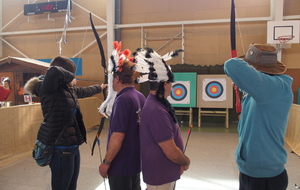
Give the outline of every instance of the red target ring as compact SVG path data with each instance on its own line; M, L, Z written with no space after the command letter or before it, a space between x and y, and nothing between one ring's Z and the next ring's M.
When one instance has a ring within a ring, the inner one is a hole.
M185 86L181 84L175 84L174 86L173 84L173 89L171 93L171 98L177 101L181 101L181 100L185 99L185 98L187 95L187 90Z

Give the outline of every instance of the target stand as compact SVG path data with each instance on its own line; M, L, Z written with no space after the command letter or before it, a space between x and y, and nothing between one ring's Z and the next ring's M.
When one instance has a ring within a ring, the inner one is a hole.
M212 110L203 110L200 108L199 107L198 116L198 127L201 127L201 117L204 116L222 116L224 117L225 115L225 127L228 128L229 128L229 115L228 108L225 109L225 111L218 110L220 111Z
M190 72L184 73L186 72L181 72L179 73L172 73L174 74L175 82L172 83L172 91L167 99L175 109L175 114L176 116L181 115L185 115L189 116L189 126L193 125L193 110L196 106L196 102L197 96L196 97L197 81L197 73Z
M189 110L175 110L175 115L188 115L189 117L189 125L190 127L193 123L192 124L193 118L193 110L190 106Z
M189 102L189 93L186 86L189 86L190 81L184 82L186 81L182 81L180 82L175 84L174 83L172 87L173 89L170 95L172 102L180 102L187 103ZM176 116L181 115L185 115L189 116L189 126L192 125L193 118L192 116L193 114L191 106L189 109L180 108L180 111L179 109L175 109L175 114ZM186 100L187 98L188 100Z

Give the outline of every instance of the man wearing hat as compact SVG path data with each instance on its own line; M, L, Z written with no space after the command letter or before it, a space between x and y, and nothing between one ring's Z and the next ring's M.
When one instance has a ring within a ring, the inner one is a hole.
M114 42L114 49L109 61L109 82L110 90L117 92L111 98L109 103L103 103L106 107L111 103L113 104L110 119L107 141L107 151L102 162L99 167L99 172L101 176L105 178L108 177L110 188L110 190L119 190L123 189L130 190L141 190L140 183L141 162L140 157L139 115L146 99L144 95L135 89L133 84L135 77L134 64L129 56L131 51L127 49L121 52L121 42ZM113 92L109 92L110 95Z
M242 101L242 111L238 126L239 142L235 154L237 164L240 172L239 181L239 190L286 190L288 183L288 177L284 165L287 159L287 154L284 145L284 138L287 126L289 112L293 99L293 95L291 87L293 79L289 76L284 74L286 70L286 66L277 60L277 49L271 45L254 43L250 45L246 55L239 58L232 58L225 62L224 67L224 71L244 94Z

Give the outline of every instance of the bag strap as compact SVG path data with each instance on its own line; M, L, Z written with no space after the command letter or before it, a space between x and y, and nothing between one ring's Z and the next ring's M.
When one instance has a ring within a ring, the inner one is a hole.
M58 136L55 141L55 143L54 146L62 136L65 131L67 127L67 126L66 124Z
M66 124L58 136L55 141L55 145L60 138L61 138L67 127L67 126ZM77 103L71 91L67 88L66 90L70 93L75 103L76 106L77 104ZM77 123L76 119L75 120Z

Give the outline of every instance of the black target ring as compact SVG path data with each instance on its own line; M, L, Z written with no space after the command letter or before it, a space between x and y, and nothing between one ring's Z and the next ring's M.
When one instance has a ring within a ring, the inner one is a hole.
M222 84L220 82L216 81L212 81L208 83L205 88L205 93L206 93L208 97L215 99L220 97L223 93L224 90Z
M173 89L171 93L171 97L173 100L180 101L186 98L187 94L187 88L182 84L176 84L174 85L173 85L172 89L173 87Z

